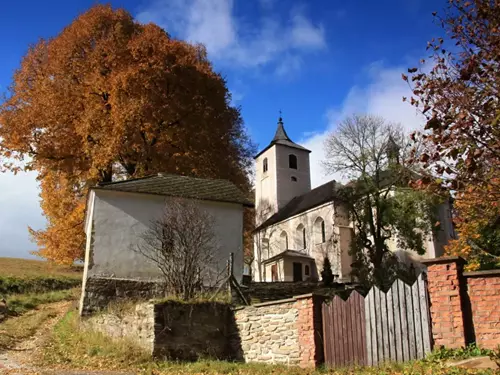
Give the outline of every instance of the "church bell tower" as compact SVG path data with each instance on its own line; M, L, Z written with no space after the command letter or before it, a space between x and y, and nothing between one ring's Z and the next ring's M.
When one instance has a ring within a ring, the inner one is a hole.
M256 170L255 192L256 196L256 222L257 226L284 207L294 198L310 191L311 189L309 150L293 142L288 136L285 130L282 118L280 117L277 124L277 129L275 135L270 144L255 156Z

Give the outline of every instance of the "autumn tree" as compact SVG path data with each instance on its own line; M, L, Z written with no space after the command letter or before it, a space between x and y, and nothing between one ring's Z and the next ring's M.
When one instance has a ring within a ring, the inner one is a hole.
M432 53L429 61L422 60L423 64L433 64L432 70L409 68L410 78L403 74L403 79L408 80L413 91L411 103L422 111L427 119L425 130L414 135L414 140L422 141L425 149L420 158L428 172L420 182L422 187L429 189L449 189L456 195L456 222L459 239L451 243L447 250L450 254L460 254L470 259L472 268L488 267L498 255L497 248L487 243L497 235L490 231L499 224L500 217L497 208L500 200L500 104L499 99L500 77L500 3L495 0L482 1L451 0L446 10L433 14L445 33L442 37L428 42L428 48Z
M31 232L39 246L38 254L48 259L66 262L81 258L83 247L83 217L86 193L90 185L115 179L139 177L161 171L186 175L229 179L243 189L249 188L246 170L250 167L254 149L246 133L239 110L230 104L231 97L223 77L214 71L204 47L171 38L167 32L154 24L141 25L126 11L113 9L109 6L97 5L78 17L57 36L30 46L13 78L9 96L0 106L0 157L8 158L3 167L15 171L21 169L38 171L41 184L42 207L48 223L46 230Z
M388 123L382 118L368 115L354 115L340 122L336 129L325 141L326 158L324 165L329 172L339 173L351 181L338 191L338 198L348 211L355 228L354 237L351 243L351 254L353 258L353 275L361 282L368 286L375 284L383 287L391 283L394 277L398 276L405 267L391 251L389 240L395 240L398 250L408 250L421 255L425 253L425 241L431 236L435 222L435 210L439 202L438 197L407 188L408 184L416 175L415 165L408 164L409 142L400 126Z
M412 136L423 142L425 149L419 157L427 171L427 176L421 181L428 186L432 183L457 191L464 191L467 186L488 187L494 178L496 185L492 186L495 193L488 196L496 202L500 189L498 183L500 160L500 103L499 99L500 81L500 3L496 0L450 0L448 7L442 14L434 13L437 22L442 26L444 33L443 37L431 40L427 47L431 52L430 61L421 60L422 68L409 68L410 77L403 74L403 79L410 83L413 95L410 100L413 105L420 109L427 119L424 131L416 133ZM430 71L425 67L434 64Z
M492 200L496 192L484 188L480 189L472 186L457 194L455 205L455 221L458 237L450 241L446 248L447 254L460 256L467 260L466 268L472 271L486 269L500 268L500 199L497 194L496 202ZM494 180L489 189L493 189L499 182Z

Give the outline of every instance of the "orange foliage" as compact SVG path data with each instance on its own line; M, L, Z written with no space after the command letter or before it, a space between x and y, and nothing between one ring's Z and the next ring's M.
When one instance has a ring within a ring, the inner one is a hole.
M55 38L41 41L30 48L14 76L10 96L0 107L0 157L10 158L4 167L13 170L12 159L24 162L24 168L38 171L40 175L42 207L48 222L47 230L31 232L40 249L38 254L49 259L66 263L83 256L83 218L87 188L98 182L106 182L118 177L139 177L161 171L179 174L228 179L247 190L249 183L245 170L249 167L254 149L246 134L239 110L230 105L230 94L222 77L214 71L203 47L173 39L161 28L153 24L141 25L126 11L98 5L81 15Z
M500 263L500 197L499 193L496 189L500 180L494 179L487 189L484 188L470 187L463 192L459 193L455 202L455 207L457 214L455 221L458 238L451 241L446 248L446 252L450 255L456 255L461 256L468 261L466 268L472 270L497 267Z

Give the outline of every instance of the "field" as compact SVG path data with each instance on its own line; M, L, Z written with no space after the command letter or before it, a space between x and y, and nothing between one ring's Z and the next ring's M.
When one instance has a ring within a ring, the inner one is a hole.
M83 268L82 266L75 266L71 267L58 265L39 260L32 260L17 258L0 257L0 277L32 278L35 277L64 277L76 279L81 279Z

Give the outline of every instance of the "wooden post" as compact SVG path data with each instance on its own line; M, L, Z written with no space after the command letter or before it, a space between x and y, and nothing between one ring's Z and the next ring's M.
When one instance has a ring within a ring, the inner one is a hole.
M229 272L230 270L230 276L233 276L234 274L234 254L232 251L230 254L230 258L229 263L230 261L230 267Z

